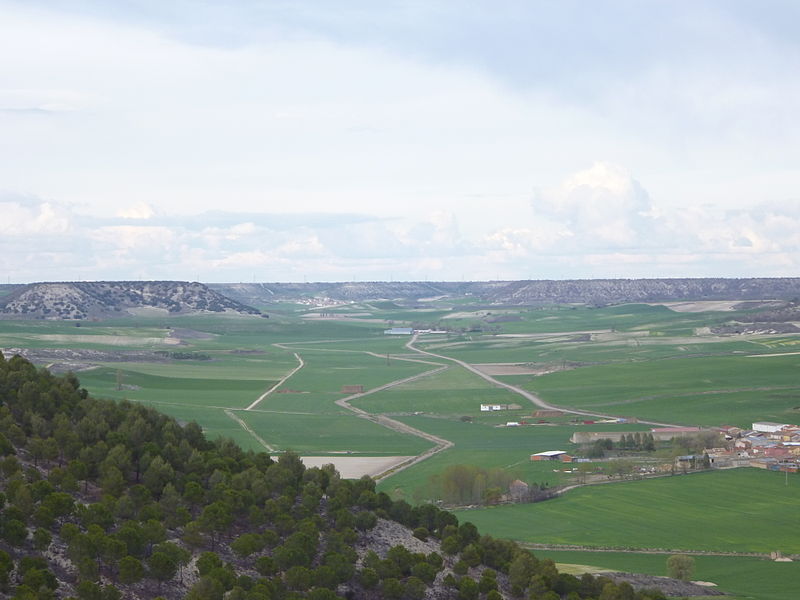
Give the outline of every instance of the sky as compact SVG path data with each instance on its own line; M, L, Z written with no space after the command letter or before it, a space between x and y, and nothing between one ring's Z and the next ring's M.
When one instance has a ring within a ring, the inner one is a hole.
M800 276L800 51L800 4L791 0L601 1L430 0L384 1L239 0L228 3L194 0L0 0L0 282L124 279L174 279L213 282L257 281L444 280Z

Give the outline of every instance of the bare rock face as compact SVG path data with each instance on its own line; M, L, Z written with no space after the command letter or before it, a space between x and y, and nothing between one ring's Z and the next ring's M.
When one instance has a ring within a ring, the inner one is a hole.
M230 312L242 314L261 314L256 309L230 299L200 283L171 281L143 282L123 282L77 282L33 283L17 289L0 300L0 315L15 318L62 319L77 320L131 314L138 309L159 309L174 314L194 312Z
M390 548L397 545L402 545L411 552L430 554L432 552L440 552L440 544L435 540L423 541L413 536L411 530L397 522L384 519L378 519L377 525L362 535L355 548L361 559L369 551L375 551L381 558L385 558Z

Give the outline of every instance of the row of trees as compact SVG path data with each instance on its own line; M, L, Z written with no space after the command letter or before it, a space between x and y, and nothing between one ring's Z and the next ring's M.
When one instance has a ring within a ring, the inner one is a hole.
M590 445L586 452L587 458L602 458L612 451L630 451L649 452L657 450L653 434L646 432L636 432L629 434L624 434L617 443L609 438L604 438L596 440Z

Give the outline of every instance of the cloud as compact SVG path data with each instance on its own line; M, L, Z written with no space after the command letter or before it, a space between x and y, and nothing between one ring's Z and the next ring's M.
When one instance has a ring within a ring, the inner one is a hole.
M53 235L64 234L70 230L70 218L68 213L61 207L51 202L28 199L4 199L0 196L0 213L2 217L0 221L0 234L7 236Z
M117 211L117 216L124 219L143 220L151 219L156 214L154 208L145 202L139 202L135 204L121 209Z
M558 188L536 192L531 203L535 214L549 221L554 221L564 228L580 247L618 247L651 245L660 225L649 196L642 186L621 167L606 162L598 162L588 169L576 173L567 178Z

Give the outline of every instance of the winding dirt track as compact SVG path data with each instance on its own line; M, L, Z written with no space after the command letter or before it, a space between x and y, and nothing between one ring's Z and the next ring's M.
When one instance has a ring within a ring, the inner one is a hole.
M291 377L304 366L304 362L300 356L295 351L294 355L299 364L291 371L268 390L262 394L252 403L244 410L249 411L253 409L268 396L282 385ZM274 344L277 346L283 348L280 344Z
M377 387L336 400L336 404L360 417L397 432L416 436L433 443L434 447L373 477L376 480L380 480L421 462L454 446L453 442L418 429L384 415L373 414L351 405L351 401L442 372L450 367L439 362L394 356L396 360L434 365L436 368L408 377L390 382ZM563 411L567 413L598 418L616 418L612 415L566 408L549 404L534 394L519 387L498 380L466 362L420 349L415 346L418 337L416 333L405 347L412 352L453 363L475 374L492 384L506 389L525 398L534 405L546 409ZM250 411L299 371L305 364L301 356L295 351L294 355L298 362L297 366L267 391L262 394L244 410ZM226 415L235 421L261 445L272 453L277 451L230 410L225 410ZM332 352L350 352L363 353L380 358L384 355L368 351L327 349ZM659 426L675 426L672 424L650 421L638 421L641 423ZM284 344L273 344L281 349L294 351L294 349Z
M374 415L363 410L349 405L350 401L425 377L430 376L450 368L438 362L412 358L405 358L394 356L393 360L427 364L437 367L416 375L393 381L360 393L355 394L336 400L336 404L360 417L382 426L404 434L413 435L434 443L434 447L383 472L373 477L376 481L400 471L454 446L453 442L415 428L383 415ZM299 364L267 391L262 394L244 410L251 411L261 402L282 385L306 364L297 352L293 353ZM224 410L225 414L237 423L261 445L270 452L278 451L269 444L231 410ZM330 352L357 352L381 358L385 355L367 351L356 351L331 349ZM282 344L273 344L277 347L293 351L294 349Z
M409 342L404 346L410 350L422 354L455 363L491 383L497 386L502 387L527 399L536 406L545 409L562 411L562 412L584 416L608 419L618 418L616 416L607 414L573 409L563 407L550 404L546 402L534 394L522 388L498 380L466 362L453 358L419 349L414 345L418 336L415 334ZM639 420L639 423L649 424L658 426L673 427L677 425L652 421Z
M350 401L444 371L450 367L437 363L394 357L398 360L407 360L413 362L425 362L439 365L437 368L409 377L391 382L378 387L337 400L336 404L354 413L360 417L380 425L401 433L413 435L434 443L434 447L373 477L377 481L403 470L449 448L454 447L454 443L450 441L415 428L384 415L374 415L363 410L349 405ZM381 356L368 351L368 355Z

